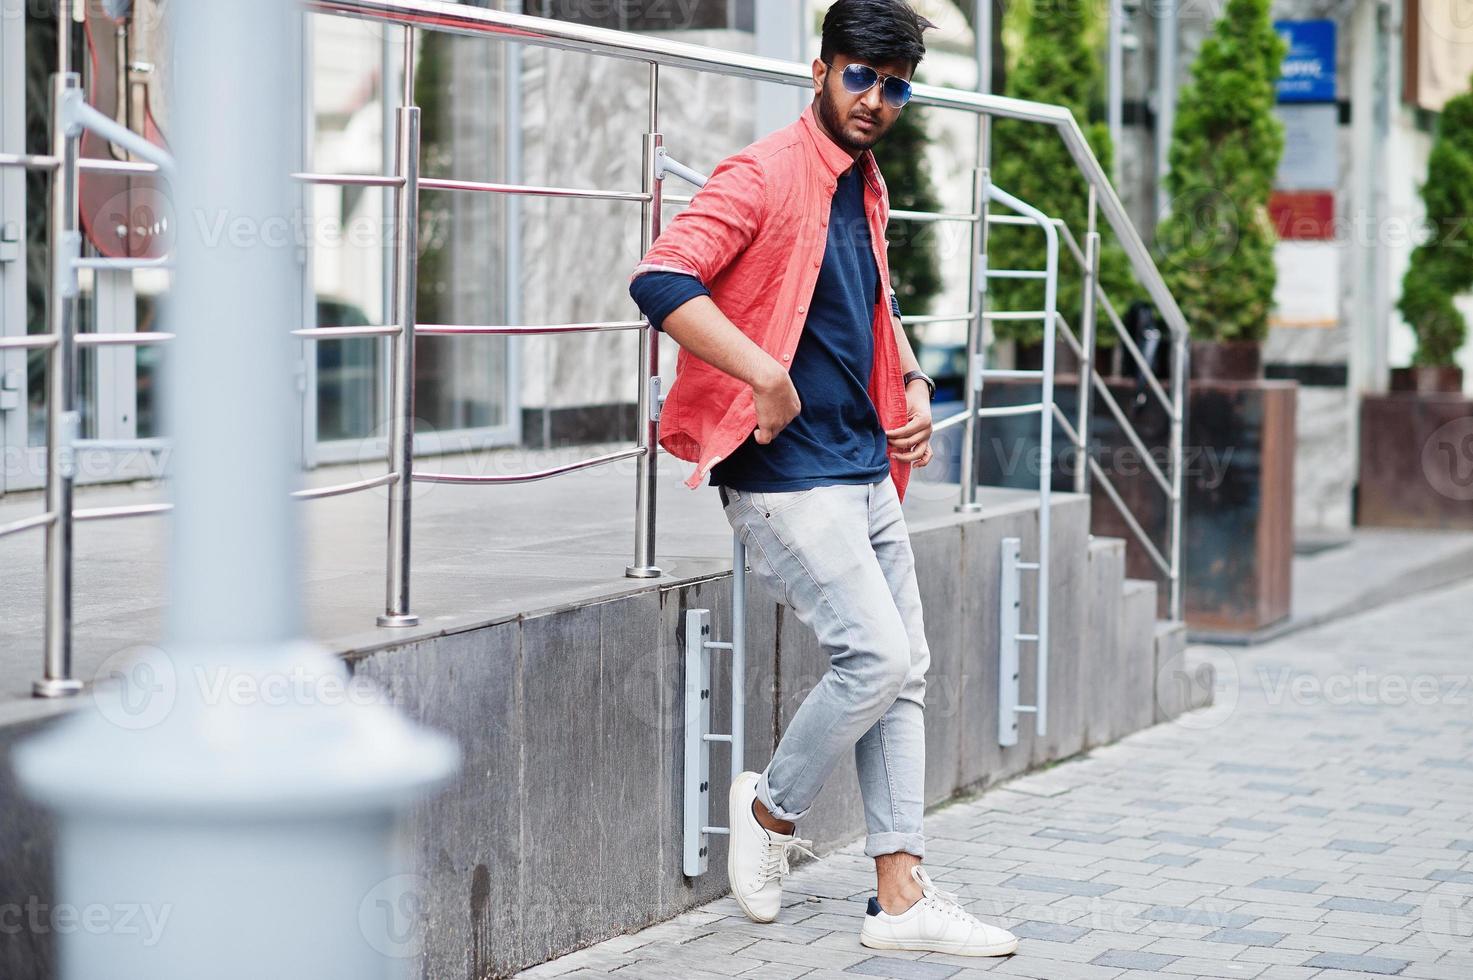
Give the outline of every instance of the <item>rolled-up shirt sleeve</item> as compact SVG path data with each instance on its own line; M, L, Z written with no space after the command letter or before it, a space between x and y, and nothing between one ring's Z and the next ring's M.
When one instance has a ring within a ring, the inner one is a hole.
M677 272L647 272L634 278L629 287L631 297L656 330L663 332L664 320L682 305L699 296L709 296L710 292L696 276Z
M762 166L750 153L743 151L721 161L687 206L670 221L633 271L631 280L652 272L687 272L703 284L711 284L754 239L760 229L768 205L766 184Z

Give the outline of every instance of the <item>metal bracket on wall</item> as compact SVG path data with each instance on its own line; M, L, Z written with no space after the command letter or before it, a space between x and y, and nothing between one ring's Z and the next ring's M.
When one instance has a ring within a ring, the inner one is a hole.
M998 735L1001 746L1012 746L1018 742L1018 714L1035 714L1035 733L1040 736L1046 733L1046 716L1039 706L1045 703L1047 692L1047 643L1040 643L1039 633L1021 633L1021 576L1024 571L1038 571L1039 563L1021 561L1021 538L1007 537L1001 541L1000 614ZM1037 705L1020 704L1020 645L1027 642L1037 643Z
M685 645L685 705L683 843L683 873L689 877L698 877L707 870L710 834L729 834L729 828L710 824L710 743L728 742L732 780L742 772L744 755L745 548L738 535L733 535L733 626L731 642L711 640L711 609L687 609L684 623ZM731 731L725 734L711 733L712 682L711 650L731 651L730 691Z

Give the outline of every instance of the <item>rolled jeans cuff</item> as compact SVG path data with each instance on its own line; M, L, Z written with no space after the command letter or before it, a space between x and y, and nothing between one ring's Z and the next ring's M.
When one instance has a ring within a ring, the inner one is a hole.
M768 774L766 770L761 773L756 789L756 795L774 818L796 824L812 807L795 812L790 812L775 804L768 781Z
M865 845L865 855L872 858L887 854L906 852L924 860L924 835L917 833L891 832L868 834Z

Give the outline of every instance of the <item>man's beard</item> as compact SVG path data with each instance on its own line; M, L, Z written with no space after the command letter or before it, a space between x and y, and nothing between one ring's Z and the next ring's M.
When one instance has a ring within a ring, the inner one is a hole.
M877 144L886 132L886 128L882 128L879 119L875 119L875 131L869 136L856 139L846 133L847 118L840 115L838 107L831 98L827 78L819 96L817 110L819 117L835 141L849 152L857 153L870 149Z

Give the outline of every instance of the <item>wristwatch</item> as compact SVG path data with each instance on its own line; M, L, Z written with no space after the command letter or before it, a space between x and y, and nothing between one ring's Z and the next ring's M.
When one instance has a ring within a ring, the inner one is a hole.
M935 389L935 384L933 380L923 372L919 370L914 370L905 374L903 380L903 386L907 388L910 382L918 378L924 380L928 388L928 398L934 399Z

